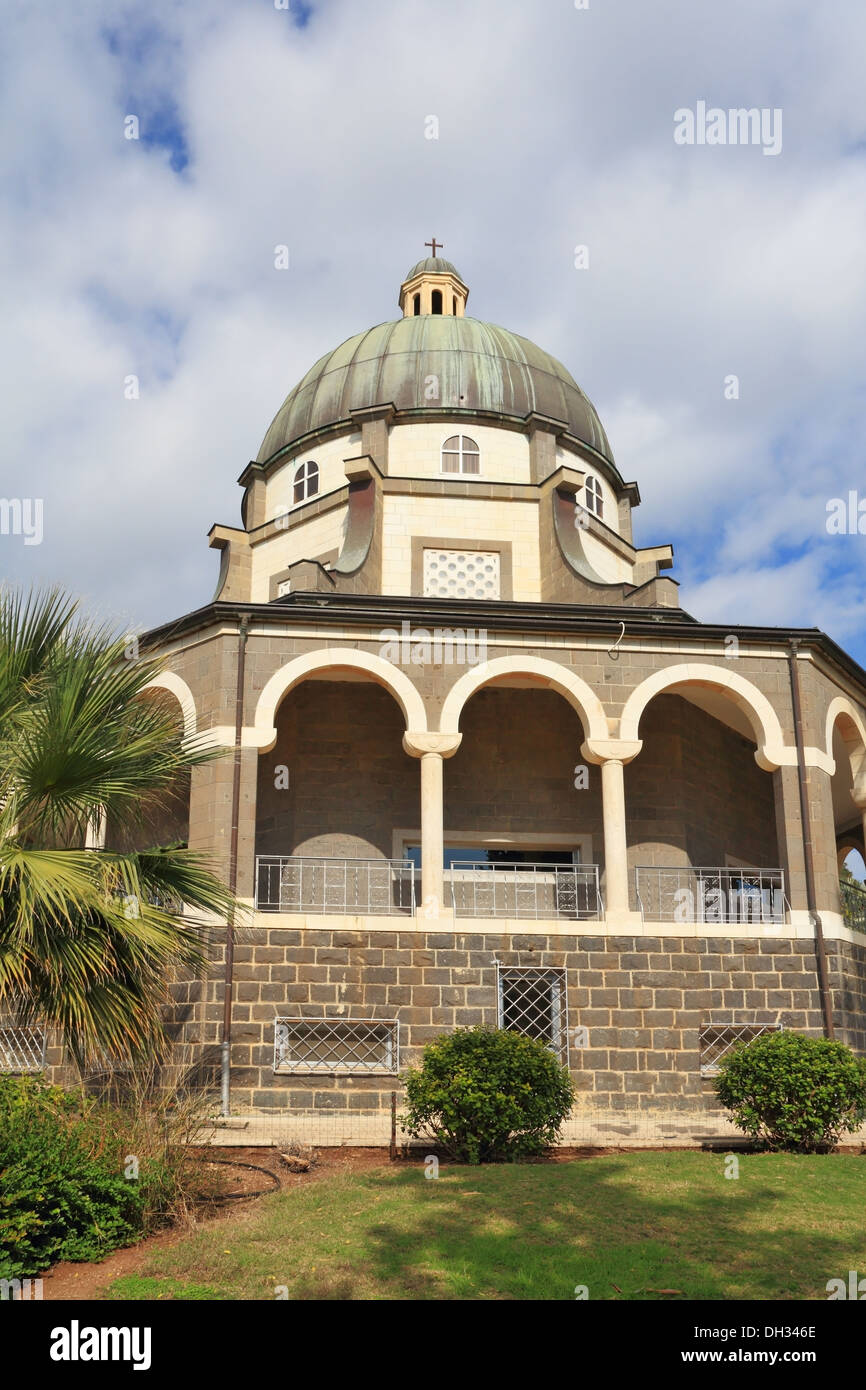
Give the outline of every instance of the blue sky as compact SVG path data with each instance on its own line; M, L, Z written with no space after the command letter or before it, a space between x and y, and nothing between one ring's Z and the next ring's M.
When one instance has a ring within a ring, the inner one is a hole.
M568 0L532 7L509 0L296 3L278 10L272 0L154 0L147 6L92 0L82 13L13 0L7 12L0 113L11 139L3 176L2 345L6 395L2 495L44 498L44 543L0 536L3 577L67 584L100 611L134 627L150 626L209 600L218 565L204 538L212 522L238 523L238 477L287 391L317 357L360 329L395 316L398 282L435 232L471 287L470 312L531 337L565 362L598 407L624 477L639 481L638 543L674 542L683 607L705 620L820 626L866 664L866 535L828 536L827 503L852 491L866 503L864 349L866 338L866 108L861 97L866 11L854 0L818 7L798 1L594 0L581 12ZM698 104L781 109L783 144L776 157L755 146L677 146L673 112ZM290 246L291 270L274 271L273 247ZM574 268L577 244L589 246L589 269ZM439 140L424 138L429 114L439 117ZM725 399L724 381L738 376L739 398ZM138 118L139 139L124 138L128 116ZM125 399L128 377L138 377L139 397Z

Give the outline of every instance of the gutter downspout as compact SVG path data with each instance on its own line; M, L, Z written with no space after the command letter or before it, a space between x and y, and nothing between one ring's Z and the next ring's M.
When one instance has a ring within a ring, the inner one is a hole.
M229 870L229 890L234 898L237 887L241 766L246 647L250 622L249 616L240 616L238 644L234 757L232 791L231 828ZM230 1114L230 1060L232 1016L234 940L235 911L233 906L228 914L225 956L224 1007L221 1047L221 1114L226 1119Z
M804 743L798 660L799 639L791 639L788 660L797 752L797 763L806 883L807 905L814 930L819 990L824 1020L824 1033L829 1040L835 1037L833 1012L822 923L821 918L817 910L812 839L808 800L808 784L804 753Z

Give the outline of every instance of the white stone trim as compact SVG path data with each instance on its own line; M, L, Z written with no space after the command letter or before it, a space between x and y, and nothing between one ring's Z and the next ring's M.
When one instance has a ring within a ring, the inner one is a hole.
M506 936L533 935L610 938L624 935L638 937L725 938L733 940L814 940L814 928L805 912L792 914L795 920L788 923L763 924L756 931L756 924L720 924L641 921L638 914L630 914L635 920L627 926L612 926L609 922L592 920L475 918L462 917L450 919L454 923L443 929L458 935L491 935L493 948ZM379 931L384 932L438 930L424 926L424 916L363 915L287 914L253 911L249 925L255 929L288 929ZM866 934L847 927L837 912L819 909L825 940L838 940L866 946Z
M772 771L783 765L797 765L797 753L795 747L786 747L779 719L769 700L756 686L739 674L714 665L698 663L683 663L668 667L647 677L629 696L620 719L620 739L627 741L637 740L640 720L645 708L654 697L673 686L687 684L711 685L724 690L748 718L757 742L756 761L763 770ZM821 750L808 750L815 754Z
M463 708L468 700L481 687L505 675L536 676L544 686L561 694L579 715L587 738L604 740L609 737L608 721L600 699L587 682L573 672L568 666L531 656L522 657L508 656L481 663L458 679L446 696L440 717L440 730L457 732Z
M253 727L244 731L243 744L267 751L274 746L277 737L276 716L280 702L293 687L312 673L332 668L353 669L365 672L394 696L401 708L408 728L421 734L427 730L426 710L421 696L406 674L393 664L379 657L358 649L329 647L301 655L279 668L266 683L257 703Z
M195 701L191 688L177 673L166 669L141 688L144 690L157 688L166 690L175 696L181 707L185 741L195 737L197 729L197 718Z
M833 738L836 724L841 715L849 718L855 727L860 743L860 748L852 748L847 739L849 758L852 778L855 792L866 800L866 723L860 710L846 697L838 696L833 699L828 707L825 724L825 748L831 776L836 769L836 765L833 755Z

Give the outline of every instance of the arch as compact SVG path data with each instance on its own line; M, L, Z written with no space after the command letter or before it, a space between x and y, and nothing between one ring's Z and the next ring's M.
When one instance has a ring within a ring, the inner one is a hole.
M848 831L837 840L837 867L840 872L852 850L864 857L864 845L862 839L853 838L853 832Z
M248 734L245 743L267 752L277 739L276 714L282 700L294 686L313 673L330 668L361 670L390 692L400 706L406 721L407 732L427 733L427 718L424 704L418 691L403 671L382 658L358 649L327 648L305 654L287 663L272 675L264 687L257 703L252 738Z
M845 721L841 730L850 762L852 780L855 790L866 796L866 723L861 713L849 698L839 696L832 700L827 711L825 726L825 749L827 757L835 767L833 755L833 739L835 728L840 719Z
M177 698L181 708L184 732L184 740L192 739L196 735L197 727L197 715L194 697L188 684L175 671L167 670L162 672L147 683L142 690L158 688L167 690Z
M440 722L440 731L456 734L459 730L459 721L464 706L477 690L502 676L509 675L535 676L547 688L555 690L565 698L580 717L587 740L605 740L609 738L607 721L602 704L590 686L569 668L545 659L530 657L501 657L483 663L467 672L452 686L444 702Z
M637 741L640 721L645 708L655 696L674 686L687 684L712 685L724 691L746 716L751 726L757 745L755 760L764 771L771 771L796 760L796 749L786 749L780 721L768 698L748 680L736 673L708 664L679 664L654 673L644 680L630 695L623 710L620 723L620 739Z

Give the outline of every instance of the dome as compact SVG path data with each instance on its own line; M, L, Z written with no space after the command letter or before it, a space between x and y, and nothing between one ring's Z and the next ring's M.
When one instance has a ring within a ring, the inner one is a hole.
M462 282L462 278L453 263L441 257L428 257L421 260L409 270L404 278L404 283L413 279L417 276L423 274L452 274Z
M527 339L498 326L469 317L425 315L384 323L350 338L318 361L284 400L265 437L257 459L263 463L290 444L313 431L344 423L351 426L351 410L392 402L398 410L425 413L489 412L518 422L532 411L567 423L568 432L614 465L611 448L593 405L560 362ZM439 398L429 399L430 377L439 377ZM418 265L433 264L431 257ZM437 257L438 265L449 265Z

